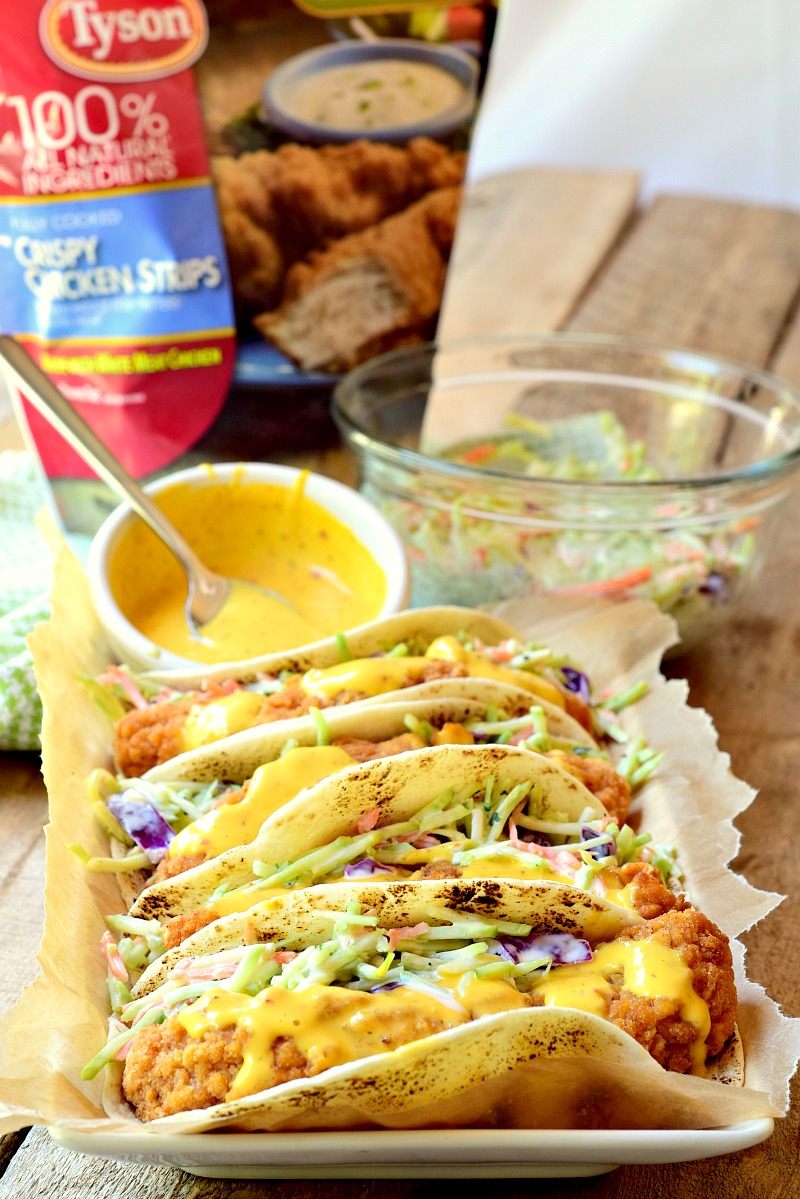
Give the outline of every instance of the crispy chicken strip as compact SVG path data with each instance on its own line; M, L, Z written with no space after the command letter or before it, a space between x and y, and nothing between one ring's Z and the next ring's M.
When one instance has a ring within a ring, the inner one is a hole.
M455 187L435 190L403 212L359 233L341 239L324 251L314 253L288 271L283 302L277 310L254 317L255 327L305 370L345 371L380 352L432 336L441 301L448 259L452 245L461 191Z
M243 314L274 308L280 302L286 270L313 249L322 247L332 240L362 230L403 209L432 190L457 185L462 181L466 157L425 138L416 138L403 148L364 140L318 148L288 144L273 151L258 151L235 158L219 157L213 163L219 211L238 307Z

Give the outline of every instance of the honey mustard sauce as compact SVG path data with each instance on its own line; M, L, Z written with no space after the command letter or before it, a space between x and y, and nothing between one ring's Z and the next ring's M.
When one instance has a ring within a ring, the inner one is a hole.
M706 1042L711 1026L708 1004L693 990L691 969L684 964L677 950L655 939L634 941L620 939L596 946L591 962L553 968L546 978L535 986L532 993L551 1006L576 1008L601 1017L607 1017L613 990L610 978L621 975L623 989L641 997L654 999L662 997L677 1003L680 1016L696 1030L697 1037L690 1050L692 1073L704 1074Z
M168 857L199 854L213 858L232 846L248 844L255 839L264 821L302 790L353 764L354 760L341 748L334 746L295 747L278 760L263 765L254 772L242 799L213 808L186 827L173 838L168 849Z
M280 1037L291 1038L308 1063L309 1075L372 1055L386 1053L403 1044L455 1027L477 1017L528 1006L524 997L506 980L474 980L457 1002L464 1007L463 1014L431 996L404 986L377 995L341 987L314 985L293 991L271 986L254 997L213 990L175 1016L191 1037L200 1038L209 1028L222 1029L238 1024L248 1030L242 1065L226 1098L231 1100L255 1093L281 1081L275 1066L271 1045Z

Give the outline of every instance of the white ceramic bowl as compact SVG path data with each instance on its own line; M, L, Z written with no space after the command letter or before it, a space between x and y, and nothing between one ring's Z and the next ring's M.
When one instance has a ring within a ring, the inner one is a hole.
M386 577L387 589L385 602L374 618L385 617L403 609L408 601L410 580L406 554L399 537L389 522L371 502L346 485L317 474L308 473L303 493L326 509L354 533L382 569ZM109 566L121 537L136 518L127 504L122 504L109 515L95 535L90 548L87 570L96 610L114 653L131 668L142 670L185 668L187 664L203 666L159 647L137 630L120 611L109 584ZM229 480L235 475L248 481L292 487L302 471L288 466L264 463L225 463L212 466L199 465L167 475L145 487L146 493L156 496L165 489L179 483L193 483L199 488Z
M473 56L453 46L431 44L411 39L382 39L375 42L338 42L302 53L287 60L268 77L262 92L262 108L265 119L285 136L298 141L310 143L340 143L360 139L400 142L416 137L448 138L470 122L476 105L479 68ZM295 108L297 89L310 79L334 68L374 63L387 59L418 63L437 68L454 78L461 86L461 96L451 106L409 123L398 124L384 123L366 129L362 127L342 128L316 123L299 116Z

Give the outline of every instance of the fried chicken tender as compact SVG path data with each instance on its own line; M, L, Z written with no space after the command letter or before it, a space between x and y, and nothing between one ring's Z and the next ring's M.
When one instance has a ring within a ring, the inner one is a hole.
M613 870L622 886L630 886L631 907L646 920L652 920L671 910L684 910L687 906L683 897L674 893L665 886L657 868L649 864L640 862L627 864Z
M565 701L565 711L583 727L590 734L594 733L590 706L577 694L569 689L564 689L562 693Z
M248 1033L243 1026L220 1030L212 1028L193 1040L174 1016L159 1025L147 1026L136 1035L124 1063L123 1092L139 1118L145 1121L180 1111L209 1107L224 1100L241 1066ZM444 1030L452 1022L422 1011L418 1005L396 997L390 1012L372 1003L372 995L344 988L330 987L314 1002L313 1018L317 1021L335 1022L346 1034L358 1058L389 1051ZM344 1060L336 1047L322 1040L307 1059L291 1037L279 1036L272 1043L264 1083L267 1088L300 1077L311 1077Z
M584 784L588 790L600 800L617 823L621 825L625 822L630 807L631 789L627 780L617 773L612 763L605 759L563 752L558 752L551 755L556 762Z
M422 879L434 879L457 878L462 876L462 869L446 859L437 859L426 864L414 877Z
M154 880L162 880L175 877L200 864L206 860L207 855L203 853L187 854L172 856L167 855L160 861L155 872Z
M145 708L134 708L117 722L114 732L114 754L118 769L126 777L139 777L152 767L169 760L181 752L180 736L188 713L194 701L190 696L182 699L153 704Z
M402 212L358 233L342 238L323 251L314 251L288 270L283 301L278 309L253 318L256 329L307 370L344 371L384 350L430 337L440 308L448 260L454 236L461 193L458 187L435 190Z
M164 945L166 950L174 948L196 932L210 924L218 917L218 913L211 906L202 906L176 916L170 919L165 926L163 932Z
M343 737L335 740L333 744L342 749L357 762L366 762L425 747L425 741L415 733L407 732L385 740L377 742L355 737Z
M669 911L644 925L625 930L621 935L635 941L651 937L676 950L685 966L691 970L693 990L708 1004L711 1026L706 1042L706 1057L712 1057L721 1051L734 1031L737 1000L729 940L714 923L700 912L688 909ZM667 1069L683 1073L691 1068L690 1050L699 1035L695 1027L680 1016L677 1002L663 999L653 1000L621 990L610 1005L609 1019L643 1045L659 1063Z
M174 700L160 701L142 709L134 708L117 722L114 732L114 754L119 772L128 777L139 777L153 767L169 760L183 751L181 734L190 710L194 705L214 702L219 696L215 693L199 693ZM282 690L265 696L253 720L255 725L307 715L312 707L320 709L355 702L366 697L364 692L345 688L331 698L306 692L300 685L300 675L289 677ZM463 664L428 658L421 669L410 670L402 685L409 686L444 677L464 677L469 673Z
M212 164L221 223L238 307L243 314L272 309L280 302L287 270L312 250L319 249L331 241L367 228L406 208L431 190L458 185L462 181L466 157L425 138L416 138L403 148L365 140L316 148L287 143L274 151L258 151L235 158L219 157Z
M642 925L632 926L620 932L617 939L624 942L656 940L676 951L683 965L691 971L693 991L708 1005L711 1026L705 1041L705 1060L720 1052L734 1031L737 999L728 937L702 913L686 907L667 911ZM693 1064L692 1050L702 1035L698 1028L683 1015L680 1000L662 996L654 997L637 994L624 988L624 977L621 971L606 977L611 989L606 1018L637 1041L666 1069L680 1073L690 1072ZM541 996L534 996L534 1003L544 1002Z
M168 1020L162 1025L145 1026L135 1037L125 1063L123 1078L123 1092L139 1118L145 1121L179 1112L205 1108L224 1101L242 1063L243 1047L248 1036L246 1028L234 1026L211 1032L201 1040L193 1040L176 1020Z

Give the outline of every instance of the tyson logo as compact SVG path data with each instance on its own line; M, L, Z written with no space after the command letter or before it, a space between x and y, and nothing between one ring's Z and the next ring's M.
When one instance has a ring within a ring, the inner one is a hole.
M206 13L200 0L150 0L145 4L120 5L120 0L47 0L40 17L40 38L47 55L61 68L78 77L109 82L151 80L174 74L188 67L200 57L207 43L208 29Z

